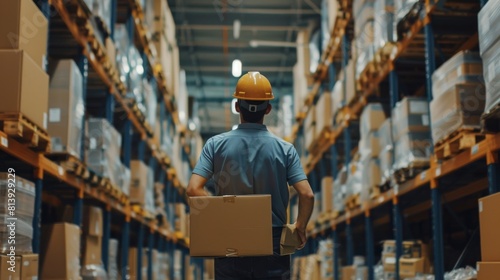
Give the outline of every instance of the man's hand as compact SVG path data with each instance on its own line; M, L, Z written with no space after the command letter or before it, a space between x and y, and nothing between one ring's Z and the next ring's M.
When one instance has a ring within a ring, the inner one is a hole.
M298 223L295 223L296 229L297 232L301 241L301 243L297 248L298 250L303 249L307 241L306 231L305 227L303 227L299 225L296 224Z

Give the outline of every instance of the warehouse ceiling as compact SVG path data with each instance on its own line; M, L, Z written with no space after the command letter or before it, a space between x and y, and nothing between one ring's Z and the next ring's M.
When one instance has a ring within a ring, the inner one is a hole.
M231 96L237 81L231 74L231 66L234 59L241 59L243 73L252 70L260 71L270 79L277 97L273 105L278 106L280 96L293 93L292 67L296 62L296 51L294 44L298 31L318 24L320 17L320 0L204 0L168 0L177 26L177 43L179 47L181 68L186 71L188 91L195 101L193 111L198 112L200 131L205 138L215 134L230 130L233 125L238 123L238 116L231 113ZM239 37L234 34L234 23L240 20ZM277 117L275 113L266 124L275 125Z

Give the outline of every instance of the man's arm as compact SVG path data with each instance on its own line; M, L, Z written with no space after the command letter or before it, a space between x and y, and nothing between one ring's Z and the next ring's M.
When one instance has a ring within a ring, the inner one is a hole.
M187 190L186 191L188 196L206 196L210 195L204 190L205 183L209 180L204 177L193 173L188 184Z
M295 224L300 237L302 242L298 249L300 249L304 247L307 239L306 234L306 227L312 213L314 205L314 194L307 180L303 180L298 182L293 185L298 194L298 215Z

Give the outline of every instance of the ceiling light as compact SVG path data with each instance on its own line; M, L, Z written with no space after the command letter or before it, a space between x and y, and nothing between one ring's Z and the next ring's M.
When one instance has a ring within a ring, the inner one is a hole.
M240 77L242 73L242 62L238 59L234 59L232 63L232 75L235 77Z
M250 40L249 43L250 46L255 48L256 47L262 46L275 47L297 47L297 44L293 42L281 41L275 41L257 40Z
M240 35L241 24L240 20L234 20L233 25L233 35L234 39L238 39Z

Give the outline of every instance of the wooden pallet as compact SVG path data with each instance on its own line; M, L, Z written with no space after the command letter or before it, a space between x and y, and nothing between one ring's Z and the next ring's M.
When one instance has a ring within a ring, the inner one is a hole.
M82 179L87 180L90 178L90 172L85 164L78 158L72 154L65 152L55 152L46 154L46 157L53 161L58 163L62 167L63 167L66 172L73 174Z
M481 118L481 123L482 131L486 133L495 133L500 132L500 99L498 103L491 109L487 112L482 115Z
M471 148L479 142L485 139L485 135L475 130L460 130L453 133L446 138L435 145L434 150L437 160L446 159L451 157L466 149Z
M380 191L380 193L384 193L388 191L392 188L391 185L391 180L389 179L387 180L383 183L379 184L378 187Z
M393 176L393 180L397 183L399 184L407 181L413 178L420 173L425 170L429 167L429 161L416 161L411 163L408 167L402 168L394 171Z
M46 131L27 118L24 114L20 113L0 113L0 130L19 141L19 142L27 144L30 148L36 151L44 152L48 152L50 149L50 138Z
M352 210L359 207L361 204L360 194L356 194L352 195L347 198L346 197L345 203L346 209Z

